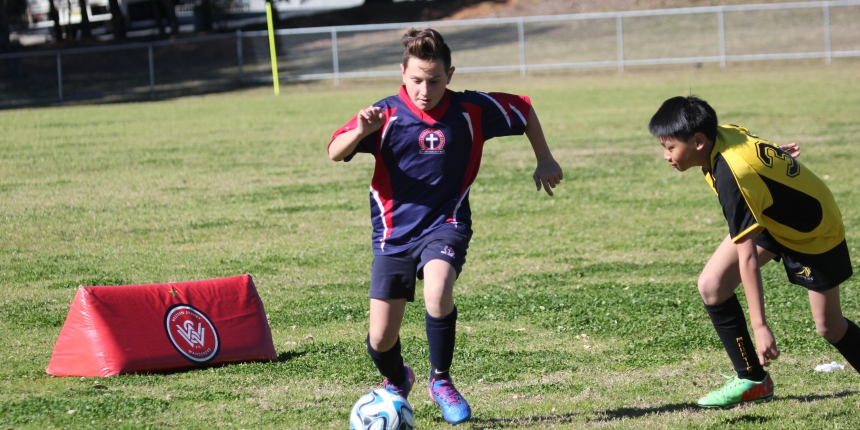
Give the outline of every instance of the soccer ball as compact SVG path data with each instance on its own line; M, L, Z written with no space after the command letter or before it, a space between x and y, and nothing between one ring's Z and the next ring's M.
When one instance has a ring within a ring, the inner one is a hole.
M414 414L411 406L405 398L382 389L377 389L363 395L353 406L350 416L350 430L414 430Z

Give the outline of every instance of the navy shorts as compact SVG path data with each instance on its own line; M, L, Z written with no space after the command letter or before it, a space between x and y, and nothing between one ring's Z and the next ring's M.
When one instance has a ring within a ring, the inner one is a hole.
M452 265L458 276L464 264L471 235L449 228L437 231L424 238L407 250L390 255L375 255L372 264L371 286L369 297L380 299L396 299L405 298L409 302L414 301L416 279L423 279L423 267L431 260L443 260Z
M768 231L765 230L754 238L757 245L775 254L775 261L782 261L789 281L794 284L802 286L813 291L823 292L839 285L852 276L853 272L847 245L845 240L830 250L820 254L805 254L790 249L777 242Z

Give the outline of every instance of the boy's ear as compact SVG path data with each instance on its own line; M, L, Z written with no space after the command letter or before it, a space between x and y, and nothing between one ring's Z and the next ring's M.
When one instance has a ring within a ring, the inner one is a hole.
M455 66L451 66L448 71L447 74L447 80L446 84L450 84L451 80L455 70Z
M705 148L707 142L707 138L706 137L703 133L699 132L697 132L693 137L693 142L696 147L697 150L701 150Z

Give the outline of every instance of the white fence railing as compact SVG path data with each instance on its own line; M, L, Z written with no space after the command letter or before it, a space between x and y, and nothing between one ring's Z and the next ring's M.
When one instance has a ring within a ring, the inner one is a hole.
M822 59L829 64L834 58L860 57L860 0L848 0L703 7L565 15L289 29L275 31L279 80L339 79L398 75L402 52L399 43L403 31L410 27L433 27L441 32L452 49L457 73L516 72L524 76L530 71L585 68L609 68L622 70L626 67L680 64L715 63L768 60ZM101 97L107 94L154 98L159 94L195 88L203 84L237 85L272 81L267 31L98 48L0 55L0 107ZM122 57L139 66L120 65L115 61L102 61L98 67L71 66L98 56ZM32 75L39 84L30 93L26 84ZM49 68L55 67L56 78L45 79ZM53 86L53 96L45 86Z

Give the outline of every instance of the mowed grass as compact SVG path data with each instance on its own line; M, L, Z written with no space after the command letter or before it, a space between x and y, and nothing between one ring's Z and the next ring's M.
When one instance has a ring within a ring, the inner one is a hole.
M366 353L367 295L371 257L368 188L373 168L372 157L360 156L350 163L331 163L324 150L332 132L363 106L397 91L397 79L285 85L279 98L267 88L150 103L0 111L0 428L346 428L349 408L360 395L382 382ZM723 123L737 123L776 143L799 142L802 162L829 184L841 208L856 271L860 263L860 176L860 74L855 61L839 60L828 66L819 62L638 69L539 74L523 78L507 75L455 75L451 88L530 94L565 179L552 199L533 187L534 156L524 136L492 140L486 145L481 171L471 193L475 235L454 295L460 314L453 376L474 409L474 419L462 428L853 428L860 413L860 377L852 370L815 374L814 366L844 359L815 332L804 289L787 284L782 266L771 264L763 270L768 317L783 355L770 369L777 384L775 401L723 411L696 409L694 400L723 382L718 372L732 372L695 288L697 274L727 231L716 197L696 171L677 173L661 159L661 148L647 132L647 120L667 97L696 93L713 104ZM270 319L278 362L235 365L173 373L102 378L55 378L44 372L77 286L158 283L244 274L252 274ZM402 334L405 360L423 377L429 367L421 299L408 307ZM411 398L420 428L448 428L420 382ZM845 316L860 321L860 276L842 286Z

